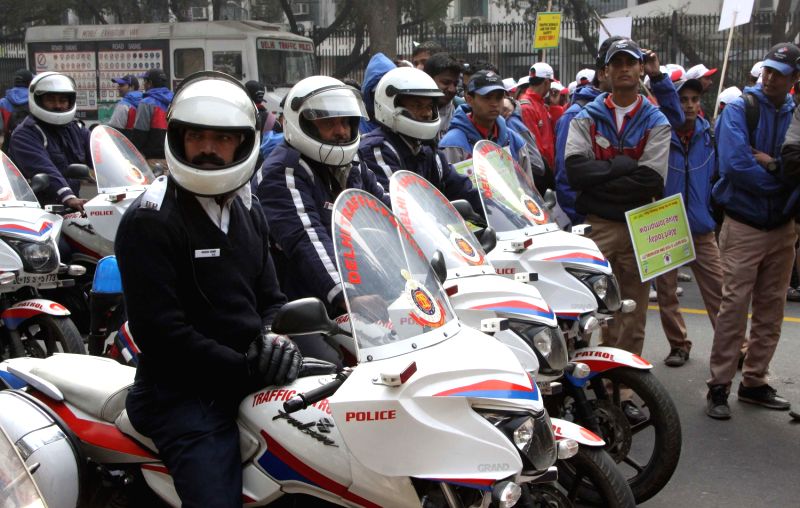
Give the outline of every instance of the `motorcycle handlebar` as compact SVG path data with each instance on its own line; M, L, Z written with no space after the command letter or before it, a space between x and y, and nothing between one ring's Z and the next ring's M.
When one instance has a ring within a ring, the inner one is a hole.
M349 369L345 369L337 373L335 379L328 383L305 393L299 393L284 403L283 408L286 413L291 413L305 409L310 406L333 395L349 376L352 371Z

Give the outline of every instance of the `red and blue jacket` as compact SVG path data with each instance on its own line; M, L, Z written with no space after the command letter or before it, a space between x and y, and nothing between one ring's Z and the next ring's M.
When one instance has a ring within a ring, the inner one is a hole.
M167 124L166 115L170 104L173 98L173 92L163 86L146 91L142 99L134 110L135 118L130 136L133 143L145 158L163 159Z

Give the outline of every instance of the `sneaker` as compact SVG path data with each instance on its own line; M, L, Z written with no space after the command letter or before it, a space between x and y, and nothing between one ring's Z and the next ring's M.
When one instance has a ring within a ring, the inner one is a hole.
M627 419L631 426L635 426L644 422L647 421L648 418L634 402L630 400L626 400L621 402L621 407Z
M649 301L654 302L658 301L657 300L657 293L655 289L651 288L649 292Z
M676 289L676 295L679 297L683 295L684 291L682 287L678 286Z
M796 302L800 302L800 289L789 287L787 291L787 301Z
M693 279L691 274L685 272L679 271L677 276L677 280L680 282L691 282Z
M710 417L715 419L724 420L730 419L731 415L727 400L728 398L728 391L726 385L711 385L707 394L707 401L706 414Z
M755 387L746 387L740 383L738 391L738 400L749 403L760 405L769 409L782 410L788 410L791 406L787 400L777 395L777 391L768 384Z
M679 348L672 348L669 354L664 361L665 365L672 367L679 367L684 365L689 358L689 352L683 349Z

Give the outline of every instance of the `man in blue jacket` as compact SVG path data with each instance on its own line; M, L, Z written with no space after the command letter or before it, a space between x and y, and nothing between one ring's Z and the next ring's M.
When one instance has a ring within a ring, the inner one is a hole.
M509 146L512 156L526 173L531 174L530 164L524 139L507 127L505 120L500 114L505 93L501 77L492 71L479 71L471 79L467 86L466 103L457 109L448 131L438 144L444 152L449 162L455 163L472 158L473 145L481 140L489 140L503 147Z
M721 298L722 268L715 233L716 223L711 214L710 204L712 180L716 167L716 153L711 125L700 114L700 103L703 87L699 79L686 79L676 83L686 121L681 127L672 129L668 172L664 195L682 194L692 236L696 258L689 266L694 274L713 329L716 325L716 320ZM659 309L662 326L670 346L670 352L664 361L667 366L676 367L683 366L688 359L692 343L687 337L687 329L679 309L677 292L678 270L673 270L656 278Z
M443 95L432 78L417 68L396 68L385 74L375 89L375 119L381 126L360 138L359 158L374 174L385 190L389 188L389 181L394 172L403 169L411 171L430 181L450 200L467 199L476 211L482 211L481 199L469 178L454 171L443 153L433 146L439 127L437 99Z
M738 400L773 409L787 410L791 405L767 383L769 364L779 341L784 313L786 289L789 283L796 239L794 220L800 188L797 174L785 170L781 155L781 147L790 124L794 107L789 91L800 76L800 49L792 43L781 43L770 49L763 62L762 73L763 84L745 88L743 96L727 105L717 125L716 138L719 145L719 180L713 188L713 197L725 210L719 241L723 272L722 299L710 359L711 376L708 380L707 415L717 419L728 419L731 415L727 400L732 380L736 372L740 348L745 338L748 308L752 301L752 320L738 393ZM757 127L749 133L745 104L749 93L756 101L760 115Z
M297 83L286 96L284 112L284 141L273 150L261 168L261 179L255 190L269 222L275 250L274 258L281 288L290 300L306 297L317 297L327 304L331 316L346 312L341 281L336 266L332 237L332 219L333 205L338 195L346 188L359 188L374 195L390 207L390 201L372 172L362 166L356 156L360 138L358 130L359 121L366 116L360 96L356 90L333 78L322 76L312 76ZM335 361L328 352L322 351L309 356Z
M107 125L121 131L132 128L136 115L136 109L144 94L139 89L139 82L137 77L129 74L121 77L110 80L117 85L119 94L121 98L115 107L111 117Z
M0 99L0 114L2 117L3 139L2 147L3 151L8 152L8 148L13 130L29 115L28 98L28 88L33 78L33 74L27 69L20 69L15 72L13 79L13 87L7 90L4 98Z
M382 53L376 53L370 60L365 71L364 78L361 88L361 92L368 118L361 120L359 129L361 134L365 134L379 127L379 123L375 121L375 90L379 82L385 74L396 67L395 63Z
M625 219L625 212L661 197L666 176L670 137L670 126L663 114L638 92L645 56L636 43L628 38L611 43L605 58L605 72L612 91L600 95L580 112L570 124L565 151L566 169L569 182L577 191L576 212L586 215L586 222L593 226L590 236L609 260L619 281L622 298L636 302L635 312L615 315L603 338L604 344L640 354L643 346L649 286L641 281ZM638 419L631 408L625 408L629 418Z
M54 72L46 72L36 76L31 83L29 90L29 105L31 113L12 134L10 145L10 155L25 177L29 179L39 173L49 175L50 185L40 197L41 204L63 204L67 207L82 211L85 200L79 199L80 181L68 179L63 174L70 164L77 163L91 165L89 142L90 132L74 120L76 111L76 94L74 81L70 77Z
M167 119L166 114L173 97L173 92L168 89L168 76L160 69L151 69L142 76L145 93L136 110L136 115L130 136L133 143L146 159L164 159L164 143L166 135Z

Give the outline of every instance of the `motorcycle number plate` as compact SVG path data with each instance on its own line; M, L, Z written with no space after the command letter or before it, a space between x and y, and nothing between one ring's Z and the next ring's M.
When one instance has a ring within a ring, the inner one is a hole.
M49 283L53 283L57 281L57 274L52 273L50 274L28 275L21 275L17 277L16 284L21 285L36 285Z

